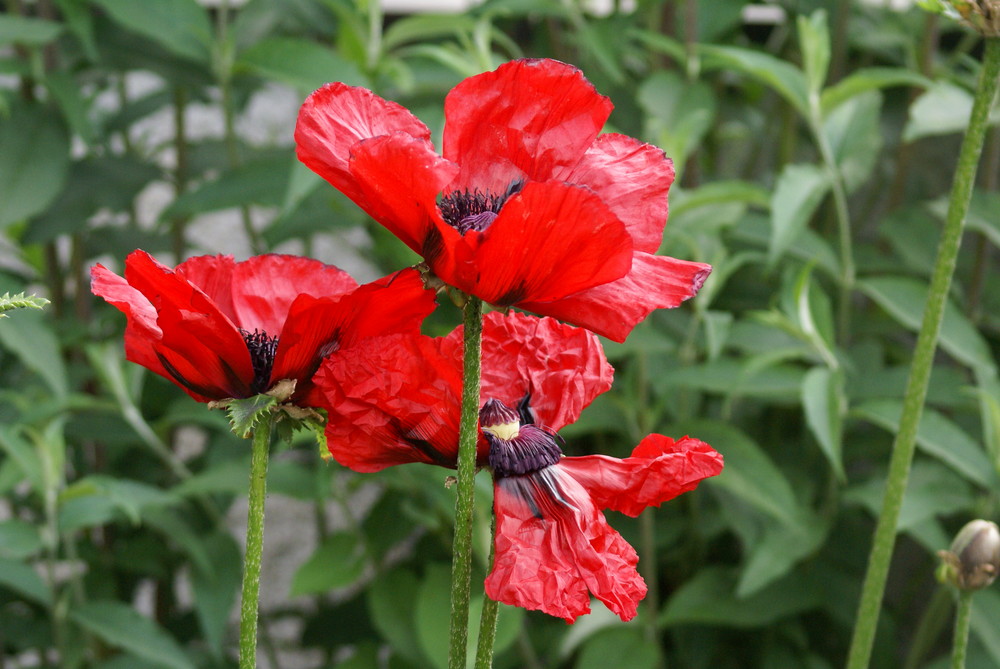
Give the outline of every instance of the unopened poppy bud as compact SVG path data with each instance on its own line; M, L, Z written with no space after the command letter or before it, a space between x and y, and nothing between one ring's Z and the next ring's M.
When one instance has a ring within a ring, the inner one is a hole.
M983 520L975 520L966 524L959 532L948 551L938 551L943 563L938 570L938 577L942 582L949 583L960 589L970 591L984 588L992 584L1000 571L1000 529L995 522Z

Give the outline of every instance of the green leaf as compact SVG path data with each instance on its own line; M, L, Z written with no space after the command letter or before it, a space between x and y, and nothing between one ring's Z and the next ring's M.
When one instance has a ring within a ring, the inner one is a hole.
M883 133L880 123L880 114L882 103L882 96L877 92L870 92L855 97L829 115L824 121L823 130L832 149L837 167L843 179L848 192L852 192L869 181L880 154Z
M916 99L909 109L909 117L903 131L903 142L911 142L924 137L963 132L967 126L971 112L973 99L971 93L965 89L946 81L938 81L933 84ZM997 121L1000 116L1000 111L994 110L990 117L991 123Z
M367 589L367 603L373 623L383 637L395 652L419 666L426 662L420 647L415 626L416 615L415 611L417 596L420 584L416 576L406 569L399 568L387 573L380 574Z
M634 669L655 669L660 666L661 656L658 644L646 638L638 627L617 626L602 631L590 637L583 645L575 665L575 669L605 669L612 667Z
M1000 482L995 468L980 445L952 421L931 408L925 408L918 426L916 442L922 451L948 465L968 479L987 489L996 489ZM902 401L886 399L866 402L854 408L853 413L895 434L899 432L899 420L902 413Z
M363 546L357 533L349 531L342 531L331 534L313 553L310 557L296 572L292 580L291 596L322 593L354 584L364 573L367 563Z
M191 216L221 209L234 208L250 204L278 207L283 203L293 160L285 153L270 159L251 162L229 171L191 191L180 196L160 214L160 220Z
M270 412L273 407L277 406L277 401L275 397L264 394L259 394L248 398L231 400L226 407L232 431L238 436L245 439L250 438L255 427L262 418Z
M191 571L191 584L197 616L206 641L215 656L219 658L224 656L226 636L229 626L229 615L236 600L242 577L241 567L243 560L240 548L229 534L222 532L216 532L206 537L202 537L201 545L210 557L209 570L197 567Z
M476 22L469 16L460 14L425 14L421 13L404 17L394 22L386 28L383 39L383 48L387 51L393 51L406 44L433 41L439 38L454 37L471 34L475 29Z
M779 176L771 199L772 223L772 232L769 247L769 259L772 264L780 259L807 226L809 221L831 186L829 173L821 167L809 164L790 164L785 166Z
M660 623L665 626L692 624L739 628L752 628L768 626L778 620L818 608L824 604L824 593L820 583L814 578L807 578L794 573L749 597L741 598L735 596L736 576L733 570L717 567L707 567L702 569L689 581L676 590L671 596L660 617Z
M37 603L47 607L51 606L52 600L52 594L48 586L31 566L22 562L0 558L0 585L9 589Z
M62 398L69 393L69 382L59 346L50 321L45 314L34 311L27 311L18 313L17 317L6 320L0 325L0 343L19 358L24 365L38 374L56 396Z
M89 117L90 105L89 101L84 98L79 85L68 71L55 71L47 74L45 78L45 84L58 106L72 133L88 144L94 140L95 128Z
M833 371L826 367L815 367L807 373L803 381L802 392L802 402L807 425L815 437L832 468L841 482L846 480L842 459L842 433L843 375Z
M907 277L887 277L867 278L858 282L858 287L891 315L897 321L912 331L918 331L922 322L928 287L923 282ZM957 360L982 373L996 377L997 369L988 344L976 328L950 300L946 305L939 340L940 346Z
M195 0L143 0L139 2L132 0L93 0L94 4L103 7L116 22L135 33L151 39L176 55L200 63L207 63L210 58L210 46L213 41L213 30L206 10Z
M770 523L764 528L763 535L751 548L734 594L742 599L756 594L779 579L786 576L800 561L812 555L822 546L828 535L831 523L813 513L805 507L799 507L795 525Z
M154 622L140 614L129 605L116 601L93 601L76 606L70 610L70 617L74 622L112 647L119 648L142 659L151 661L173 669L194 669L195 665L188 659L183 650L165 630Z
M36 215L48 207L63 187L69 167L70 155L69 136L61 119L54 111L39 104L13 104L9 117L0 117L0 228Z
M57 38L63 29L62 25L56 22L42 19L0 14L0 45L15 44L27 46L41 46L50 42Z
M994 246L1000 248L1000 217L996 217L996 211L1000 210L1000 193L979 190L974 190L967 215L966 222L968 229L979 232L989 239ZM947 195L928 204L928 208L939 220L944 221L946 217L949 204ZM935 230L939 229L935 225Z
M14 427L0 423L0 450L7 455L9 459L15 463L36 493L43 494L45 490L45 477L42 463L37 450L33 445L24 439L20 430Z
M743 48L709 45L702 45L698 48L704 59L704 67L709 68L730 69L753 77L772 88L794 107L804 117L809 117L808 88L804 73L786 61L766 53Z
M821 110L824 118L835 109L852 98L866 92L896 86L906 86L926 88L932 85L933 81L919 73L905 68L873 67L856 70L833 85L826 88L821 95Z
M805 77L810 96L816 96L821 91L826 80L830 58L830 39L827 23L826 12L818 10L808 17L801 15L797 17L797 24L801 51L803 56Z
M143 522L145 509L171 506L180 501L178 497L153 486L136 481L103 475L91 475L80 479L59 493L61 530L68 531L82 526L77 523L96 524L101 518L110 519L114 512L121 512L130 523L137 526Z
M354 63L347 60L331 49L308 39L285 37L274 37L258 42L239 55L237 65L245 67L264 77L285 83L304 93L309 93L329 82L336 81L356 86L362 86L369 83Z
M701 82L688 82L675 72L655 72L640 85L637 101L645 110L647 117L647 135L654 138L658 146L674 161L679 173L682 169L684 161L700 144L712 124L716 114L716 103L711 87Z
M34 524L17 519L11 519L0 522L0 557L18 559L23 559L35 556L42 550L43 544L39 527Z

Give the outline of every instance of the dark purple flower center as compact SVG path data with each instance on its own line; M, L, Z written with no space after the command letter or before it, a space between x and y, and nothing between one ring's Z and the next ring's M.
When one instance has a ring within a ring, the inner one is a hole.
M278 336L270 337L263 331L256 329L251 333L241 328L240 330L250 354L254 376L251 386L251 393L255 395L265 392L269 383L278 344Z
M471 191L455 191L441 199L439 206L444 221L463 235L471 230L479 232L486 230L498 216L501 208L508 198L520 191L524 185L524 181L513 181L503 194L484 193L477 190Z
M554 435L533 424L521 424L519 413L494 399L490 399L480 411L480 426L490 446L488 460L496 478L500 479L512 476L521 476L542 470L558 462L563 455Z

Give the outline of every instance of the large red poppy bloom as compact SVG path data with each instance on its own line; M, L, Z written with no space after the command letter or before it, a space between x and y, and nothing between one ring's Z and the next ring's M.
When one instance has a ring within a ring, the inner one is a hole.
M602 456L562 457L553 431L573 422L596 396L610 388L613 373L594 334L549 319L493 312L486 316L483 335L483 380L481 397L488 398L480 415L479 464L493 468L495 480L494 512L497 520L495 565L486 582L487 595L505 603L543 611L570 621L589 611L589 591L625 620L631 619L647 589L636 569L637 554L604 519L602 510L611 509L634 515L695 487L699 481L722 470L722 457L707 444L687 437L677 441L661 435L650 435L625 460ZM342 464L358 471L375 471L391 465L420 461L454 468L457 456L462 341L460 328L445 338L401 335L368 339L347 354L336 353L327 359L316 374L314 398L331 413L325 432L331 454Z
M435 153L428 128L409 111L362 88L332 82L310 95L301 109L295 133L299 159L337 188L424 258L433 272L448 284L497 306L514 306L569 321L621 342L654 309L676 306L697 292L711 269L708 265L657 255L667 215L667 194L674 177L673 165L658 148L619 134L599 134L613 106L574 67L554 60L518 60L460 82L446 97L442 156Z
M307 258L270 254L235 263L231 256L194 256L171 270L139 249L126 257L124 279L99 264L91 268L92 291L126 314L125 357L177 384L198 402L246 397L265 392L281 379L295 380L294 402L306 396L311 388L311 378L324 355L376 335L403 332L416 334L424 317L435 307L433 292L425 289L416 270L406 270L360 287L345 271Z

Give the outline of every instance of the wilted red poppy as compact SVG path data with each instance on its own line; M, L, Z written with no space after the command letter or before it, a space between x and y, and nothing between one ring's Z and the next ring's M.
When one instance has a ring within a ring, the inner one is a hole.
M404 108L365 89L332 82L310 95L301 109L295 133L299 159L335 186L424 258L431 270L444 282L495 305L514 306L569 321L621 342L653 309L676 306L697 292L711 269L708 265L657 255L667 215L667 194L674 177L673 165L658 148L619 134L599 134L613 106L574 67L554 60L518 60L460 82L446 97L442 157L435 152L426 126Z
M483 380L481 397L488 398L481 412L478 464L492 467L495 479L496 561L486 583L487 595L499 601L556 615L570 621L589 611L589 591L625 620L631 619L647 588L636 570L637 554L603 518L602 509L614 509L633 516L695 487L699 481L722 470L722 456L705 443L686 437L676 442L662 435L649 435L626 460L602 456L563 457L553 432L574 420L596 396L610 388L612 371L595 336L591 333L544 318L492 312L485 319L483 337ZM460 328L444 339L398 335L367 340L347 354L334 354L324 362L314 380L318 405L328 409L327 442L334 459L358 471L375 471L394 464L425 462L454 468L457 454L462 342Z
M418 273L411 268L360 287L346 272L315 260L271 253L236 263L231 256L205 256L190 258L172 270L139 249L126 257L124 279L99 264L91 268L92 291L127 315L125 337L126 357L175 383L200 402L246 397L265 392L282 379L295 380L294 402L305 396L311 388L311 378L324 355L376 335L404 332L417 334L423 318L435 308L433 292L425 289Z

